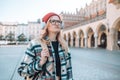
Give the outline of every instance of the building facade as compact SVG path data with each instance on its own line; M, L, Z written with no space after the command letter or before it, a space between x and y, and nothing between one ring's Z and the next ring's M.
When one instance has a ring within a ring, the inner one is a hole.
M29 38L30 40L35 38L39 36L40 34L40 23L38 22L28 22L28 30Z
M1 36L3 32L2 23L0 23L0 34Z
M22 35L26 36L24 37L27 38L27 42L29 39L28 28L28 24L18 24L17 26L16 35L17 37L21 35Z
M40 22L28 22L28 24L20 24L17 22L1 22L0 25L0 36L3 36L3 40L8 40L7 37L8 36L12 35L10 36L13 37L13 41L17 41L18 39L18 35L19 37L22 33L25 37L26 39L27 37L27 41L29 41L34 38L38 37L40 33Z
M19 23L15 22L3 22L1 23L2 25L2 34L0 34L4 36L3 37L7 40L8 40L8 36L11 35L12 39L16 40L14 39L17 37L16 34L17 24Z
M86 4L86 7L79 10L77 9L75 14L63 13L62 11L61 16L65 25L65 28L63 30L63 35L64 39L66 40L69 46L74 47L90 48L94 48L101 47L110 50L120 50L120 0L92 0L91 4L89 5ZM72 21L75 24L68 24ZM69 17L65 16L67 15L71 15ZM78 17L75 17L76 16Z

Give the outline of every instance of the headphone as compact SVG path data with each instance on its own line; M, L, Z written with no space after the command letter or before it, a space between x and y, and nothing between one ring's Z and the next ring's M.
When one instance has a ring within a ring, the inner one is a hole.
M46 25L46 23L45 22L41 22L40 26L41 30L42 28L43 30Z
M45 28L46 24L45 22L41 21L41 23L40 28L43 29ZM64 27L64 23L62 22L60 26L62 30Z

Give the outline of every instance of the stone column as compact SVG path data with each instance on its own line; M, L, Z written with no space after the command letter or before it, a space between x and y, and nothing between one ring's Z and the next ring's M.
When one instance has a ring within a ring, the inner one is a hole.
M77 36L76 39L75 46L78 47L79 47L79 36Z
M85 48L89 47L88 46L88 37L87 36L83 37L85 38Z
M117 32L118 31L113 28L111 28L110 31L107 36L107 49L112 50L119 50L119 48L117 44L117 33L116 35Z
M73 46L73 38L72 36L70 42L71 40L70 45L72 48Z
M83 44L84 40L83 42L84 38L82 36L81 40L80 44L81 42L81 46L79 46L83 48Z
M98 35L96 33L94 36L95 40L95 44L94 48L97 48L98 46Z
M68 46L68 37L66 37L66 42Z

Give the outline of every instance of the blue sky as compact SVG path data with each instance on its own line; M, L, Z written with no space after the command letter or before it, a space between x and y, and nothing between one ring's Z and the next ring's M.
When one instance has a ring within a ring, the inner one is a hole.
M54 12L59 14L59 13L63 11L63 12L67 12L74 13L76 10L76 8L80 9L82 7L84 8L86 3L88 4L93 0L0 0L0 22L12 22L27 23L29 21L35 21L40 18L41 19L46 13L50 12Z

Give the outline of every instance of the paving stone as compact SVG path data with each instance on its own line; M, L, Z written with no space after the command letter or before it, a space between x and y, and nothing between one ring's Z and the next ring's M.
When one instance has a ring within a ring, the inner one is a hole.
M77 48L70 48L71 51L72 61L73 72L74 80L120 80L120 50L116 51L110 51L103 49L93 49ZM1 74L0 80L23 80L23 78L19 76L16 69L17 69L24 55L24 50L25 52L26 47L0 47L0 76Z

